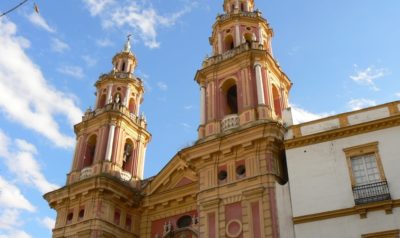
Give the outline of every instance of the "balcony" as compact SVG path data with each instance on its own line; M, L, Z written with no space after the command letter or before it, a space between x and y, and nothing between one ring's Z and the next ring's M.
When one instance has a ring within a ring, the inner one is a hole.
M227 131L227 130L239 127L240 123L239 116L236 114L231 114L226 116L225 116L221 122L221 125L222 131Z
M120 178L122 181L129 182L131 180L132 176L129 172L125 171L121 171L120 174Z
M91 177L93 174L93 168L91 167L87 167L85 168L84 168L81 170L80 177L81 180Z
M380 182L357 186L353 188L353 193L356 206L357 205L365 204L375 202L389 200L391 200L391 198L387 181L382 181Z

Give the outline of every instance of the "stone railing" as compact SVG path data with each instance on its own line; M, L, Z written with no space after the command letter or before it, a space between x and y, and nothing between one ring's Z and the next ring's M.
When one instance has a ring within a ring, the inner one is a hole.
M131 173L130 173L126 171L120 171L120 179L123 181L129 182L130 181L132 177Z
M240 123L240 120L238 115L236 114L232 114L225 116L221 122L221 127L223 132L224 131L238 127L239 127Z
M81 171L80 176L81 181L83 179L85 179L92 176L93 174L93 168L91 167L87 167L85 169L84 167Z
M222 14L217 16L217 21L223 21L228 19L228 18L237 16L242 17L246 17L255 18L263 16L261 15L263 14L259 11L255 11L253 12L242 12L226 14Z
M263 50L264 46L258 42L254 42L250 43L245 42L231 50L225 52L221 54L206 58L203 62L202 66L205 67L209 66L213 64L221 62L234 57L238 55L251 49Z
M139 117L133 113L131 113L127 107L120 103L111 103L106 105L102 108L99 108L93 111L90 109L87 110L82 118L83 122L84 121L88 120L103 113L111 111L118 112L122 113L123 114L129 118L134 122L139 125L140 125L145 128L147 124L146 119L143 115Z

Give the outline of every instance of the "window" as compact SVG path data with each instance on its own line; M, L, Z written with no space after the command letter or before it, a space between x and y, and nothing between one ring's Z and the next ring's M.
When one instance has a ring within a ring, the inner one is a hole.
M81 208L78 215L78 219L81 220L84 218L85 210L84 208Z
M132 217L129 215L126 216L125 225L125 229L129 231L131 231L132 223Z
M114 213L114 223L118 225L120 224L121 213L119 209L116 209Z
M83 168L89 167L93 164L95 155L96 146L97 140L97 136L95 135L93 135L89 137L89 138L86 145L86 148L83 160Z
M344 151L346 155L352 186L357 186L374 183L386 180L383 170L382 164L379 156L378 149L378 142L370 143L349 148L345 148Z
M190 227L192 224L192 217L188 215L185 215L178 219L177 223L177 227L180 228Z
M67 224L71 224L73 219L73 211L71 211L67 214L66 223Z
M375 154L365 154L367 155L363 155L351 157L352 169L352 170L356 185L361 185L378 182L381 180L380 175L375 156Z
M232 85L227 91L227 102L229 114L236 114L238 113L237 96L237 89L236 85Z
M349 172L355 203L357 205L387 200L391 200L388 184L385 177L380 157L378 151L378 142L371 143L344 149L346 155Z

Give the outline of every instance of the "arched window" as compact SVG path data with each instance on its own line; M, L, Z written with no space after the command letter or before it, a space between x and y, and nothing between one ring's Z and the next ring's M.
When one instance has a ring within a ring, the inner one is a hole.
M125 62L123 62L121 67L121 71L125 71L126 66Z
M133 143L132 141L128 139L125 143L124 148L123 158L122 169L125 171L132 172L133 162L133 155L134 157L133 148Z
M234 48L234 41L232 35L229 35L225 37L225 49L226 51L230 50Z
M192 217L188 215L186 215L181 217L180 217L177 222L177 224L176 224L178 228L182 228L189 227L192 225Z
M278 90L275 85L273 85L272 90L273 98L275 113L278 117L281 117L282 113L281 102L281 98Z
M229 80L225 80L221 86L222 99L221 102L221 114L219 115L225 116L231 114L237 114L238 112L238 105L237 88L236 81L233 79L227 79Z
M241 11L243 12L245 10L244 7L244 3L242 1L241 6Z
M106 94L102 94L99 101L98 106L98 108L101 108L105 106L106 102Z
M93 164L95 155L96 145L97 141L97 137L96 135L92 135L88 140L86 144L86 148L84 158L83 164L83 168L88 167L89 167Z
M136 107L135 100L132 98L130 98L129 103L129 112L135 114L136 114Z
M237 114L238 112L237 94L237 89L236 85L232 85L227 91L226 100L227 98L228 113L231 114Z

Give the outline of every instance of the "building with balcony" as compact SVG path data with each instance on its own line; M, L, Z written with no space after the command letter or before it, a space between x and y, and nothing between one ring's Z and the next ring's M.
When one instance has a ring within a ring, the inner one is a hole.
M399 237L400 222L400 186L399 159L400 149L399 145L400 137L400 101L390 103L334 116L298 125L290 126L285 136L285 144L295 231L297 238L306 237L377 237Z

